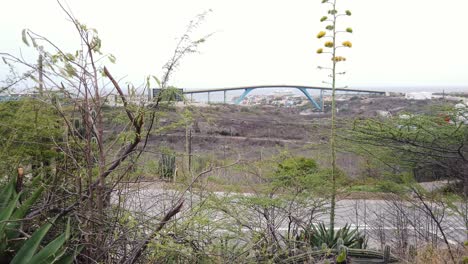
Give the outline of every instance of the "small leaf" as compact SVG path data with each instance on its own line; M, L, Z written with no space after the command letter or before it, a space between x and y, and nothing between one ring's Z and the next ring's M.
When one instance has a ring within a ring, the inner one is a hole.
M109 54L108 57L109 61L114 64L115 64L116 60L115 56L111 54Z
M160 88L161 86L161 82L160 81L157 77L153 75L152 77L157 83Z
M22 39L23 43L27 45L28 46L30 46L27 39L27 29L23 29L22 32Z
M65 70L68 76L71 77L75 75L76 71L75 69L71 64L67 63L65 65Z
M146 87L148 87L149 88L151 84L150 83L150 76L147 76L146 83Z
M30 38L32 42L33 46L33 47L37 48L38 46L34 38Z
M65 56L66 59L70 61L73 61L75 59L74 55L70 53L66 53Z

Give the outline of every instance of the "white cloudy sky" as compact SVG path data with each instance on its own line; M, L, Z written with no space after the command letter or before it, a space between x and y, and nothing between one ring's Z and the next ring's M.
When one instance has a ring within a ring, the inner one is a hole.
M117 64L108 67L117 75L137 84L148 74L160 75L163 64L169 57L176 43L176 38L182 34L187 23L197 14L210 9L214 10L195 34L195 38L211 32L216 32L201 49L200 53L186 58L173 79L175 86L203 88L261 84L296 84L320 86L325 74L316 69L318 65L323 65L329 61L314 52L322 43L314 37L325 26L318 21L326 11L320 0L174 0L170 1L154 0L93 0L67 0L67 4L79 20L98 30L103 41L103 49L117 56ZM346 53L348 60L343 66L348 73L341 83L350 87L437 86L468 86L468 0L341 0L339 10L350 9L354 15L341 21L343 27L353 26L355 33L349 36L355 47ZM32 56L21 42L21 29L28 28L46 36L72 52L76 43L73 28L54 0L3 0L0 21L1 42L0 51L19 54L20 50L27 57ZM4 66L0 71L0 79L5 76Z

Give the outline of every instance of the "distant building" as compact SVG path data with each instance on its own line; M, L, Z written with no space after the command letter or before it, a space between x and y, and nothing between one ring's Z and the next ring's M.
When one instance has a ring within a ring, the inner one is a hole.
M17 101L23 98L34 98L38 96L38 94L36 93L9 93L11 94L6 94L0 95L0 102L15 101Z
M431 92L410 92L405 94L405 99L416 100L431 100L433 97Z

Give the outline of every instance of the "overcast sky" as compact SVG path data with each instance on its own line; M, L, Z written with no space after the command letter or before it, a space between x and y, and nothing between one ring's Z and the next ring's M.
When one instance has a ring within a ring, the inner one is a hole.
M170 56L178 38L184 31L186 24L198 14L212 9L205 22L194 34L194 39L209 33L216 33L200 48L200 53L191 55L185 59L174 76L173 84L180 87L203 88L264 84L293 84L321 86L326 74L317 70L317 66L327 64L329 59L314 52L323 44L315 36L325 25L318 20L328 9L317 0L195 0L136 0L132 1L108 0L67 0L67 4L79 20L99 31L103 44L103 50L116 55L117 63L109 66L116 76L125 77L125 80L139 85L147 74L161 75L162 67ZM433 86L468 86L468 0L340 0L338 10L350 9L354 16L340 20L340 27L352 27L355 33L345 37L353 42L353 48L344 54L349 60L342 66L348 73L339 83L353 87ZM27 28L46 36L68 50L75 51L76 45L75 30L54 0L3 0L0 21L1 42L0 51L19 54L20 50L27 57L35 58L21 42L21 29ZM0 67L0 78L4 77L6 68Z

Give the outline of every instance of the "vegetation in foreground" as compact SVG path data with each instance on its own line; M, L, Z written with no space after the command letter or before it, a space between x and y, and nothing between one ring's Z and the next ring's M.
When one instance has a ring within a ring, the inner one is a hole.
M356 258L371 258L389 262L428 263L428 261L457 263L466 260L467 202L467 126L458 120L460 109L437 109L431 114L357 120L351 125L335 126L336 116L332 117L331 152L323 155L333 166L324 166L312 159L282 152L278 155L255 160L231 159L227 160L195 159L198 155L192 152L190 131L196 124L188 108L175 113L179 117L176 122L164 123L164 119L174 111L172 101L175 90L169 85L171 74L184 55L195 51L205 39L191 40L188 34L183 35L161 78L150 76L145 88L153 81L164 91L151 102L138 104L131 101L101 59L108 58L111 64L116 58L101 51L101 42L96 31L79 22L64 9L82 41L82 49L71 53L63 51L46 38L28 30L23 32L23 41L37 50L40 59L37 65L8 54L2 54L4 61L12 67L19 64L28 69L24 76L36 82L37 98L0 103L1 131L0 174L0 256L3 262L20 263L149 263L249 263L256 262L347 263ZM354 189L372 187L393 193L372 209L372 200L361 209L359 200L354 201L356 222L334 229L340 199ZM336 166L337 145L366 159L366 178L358 185ZM249 186L250 192L246 194L227 189L222 192L210 192L208 177L220 175L226 169L234 170ZM151 149L147 146L150 138L177 127L185 131L184 148L181 152L168 148ZM159 177L179 183L177 188L146 188L140 178L141 172L151 166ZM101 84L103 80L110 83L124 106L110 111L104 105L106 94ZM451 181L446 189L429 191L421 187L417 180L435 178ZM335 55L336 18L335 1L330 1L332 20L333 43L325 45L333 50L333 80L336 63L344 59ZM139 160L159 156L161 161L145 166ZM200 23L203 15L189 25L188 33ZM105 128L117 124L122 129L119 133ZM332 103L332 113L336 114L336 106Z

